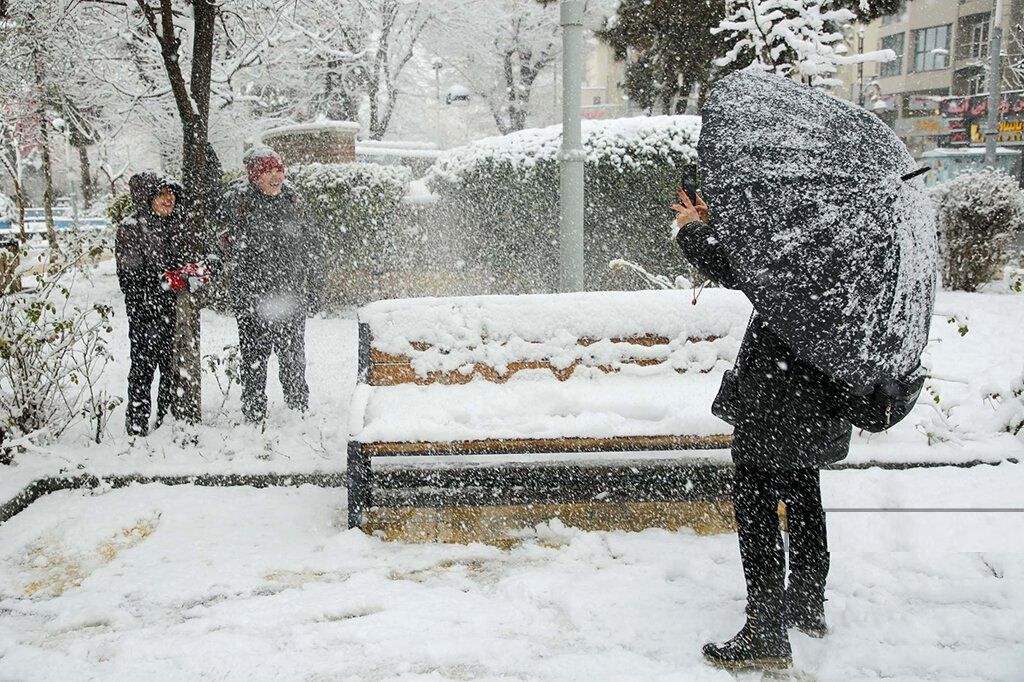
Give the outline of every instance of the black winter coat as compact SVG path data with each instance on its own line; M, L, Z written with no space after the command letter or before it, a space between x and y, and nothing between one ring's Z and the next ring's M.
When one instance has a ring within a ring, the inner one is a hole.
M118 225L115 241L115 257L119 284L124 295L129 314L136 312L162 312L174 305L174 293L162 288L162 276L164 272L181 266L182 229L181 218L181 191L177 184L160 178L153 173L143 172L132 177L129 186L135 210ZM151 202L158 192L168 187L177 194L178 200L170 216L162 218L152 212Z
M736 464L763 468L786 469L825 466L847 457L853 425L844 417L847 388L810 364L797 359L789 346L770 329L764 319L755 311L745 333L733 372L725 378L715 403L715 412L732 423L735 428L732 456ZM706 224L694 221L680 231L677 241L687 259L711 279L728 288L740 288L725 254Z
M268 319L290 319L319 309L325 269L323 232L307 211L299 194L287 184L278 196L268 196L250 183L231 188L225 198L224 215L228 223L228 251L234 266L231 277L231 298L235 314L257 314Z

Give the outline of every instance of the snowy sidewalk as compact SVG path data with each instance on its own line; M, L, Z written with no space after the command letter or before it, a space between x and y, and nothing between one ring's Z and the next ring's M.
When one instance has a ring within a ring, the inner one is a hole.
M522 544L508 551L481 546L389 544L344 528L344 493L316 488L253 490L148 485L102 493L64 492L42 499L0 529L0 677L7 679L197 680L692 680L733 678L704 666L698 648L704 640L729 636L741 623L744 591L735 536L697 537L688 532L579 532L554 522L526 533ZM811 680L1013 680L1024 671L1024 541L1020 513L836 512L829 516L833 563L826 609L834 632L822 641L792 634L796 667ZM825 506L831 508L968 506L1021 507L1024 465L904 472L833 472L824 474Z

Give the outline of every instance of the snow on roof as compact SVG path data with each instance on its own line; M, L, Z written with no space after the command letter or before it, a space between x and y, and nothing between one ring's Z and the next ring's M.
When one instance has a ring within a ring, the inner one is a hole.
M428 142L400 140L366 140L358 139L356 142L357 147L363 147L369 149L390 149L413 150L438 150L436 143Z
M651 157L660 157L673 150L696 158L696 145L700 130L700 116L642 116L600 121L586 120L582 122L583 147L588 161L607 160L629 166L645 165ZM557 159L561 146L561 125L525 130L503 136L490 137L444 152L431 171L431 175L447 181L457 181L462 173L476 165L499 158L518 167L532 167L541 161Z
M335 131L357 133L360 129L359 123L344 121L331 121L325 120L312 122L280 126L265 131L261 134L260 139L266 141L282 135L298 133L319 132Z
M394 147L373 147L361 142L357 142L355 146L355 151L356 155L370 158L382 158L387 157L413 159L411 158L431 159L437 159L441 154L440 150L432 149L400 148Z

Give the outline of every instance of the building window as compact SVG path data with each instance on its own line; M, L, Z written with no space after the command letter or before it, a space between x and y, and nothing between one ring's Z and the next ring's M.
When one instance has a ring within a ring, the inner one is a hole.
M962 59L974 58L979 59L988 55L989 47L990 13L984 12L960 18L960 30L958 36L958 57Z
M903 69L904 41L905 37L905 33L898 33L889 36L883 37L880 44L881 49L889 49L894 51L897 55L896 59L886 62L882 62L880 66L880 77L886 77L897 76L901 74Z
M975 75L966 78L963 82L963 94L970 96L987 92L987 80L985 71L981 71Z
M914 61L913 68L915 72L936 70L948 68L949 60L950 25L947 24L914 31Z
M904 4L897 12L882 17L881 24L884 27L903 22L906 20L906 7Z

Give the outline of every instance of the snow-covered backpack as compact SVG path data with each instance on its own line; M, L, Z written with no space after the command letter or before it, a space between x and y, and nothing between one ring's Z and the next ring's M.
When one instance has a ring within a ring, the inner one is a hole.
M926 376L920 365L903 379L885 381L875 384L866 391L850 390L846 402L846 417L855 427L872 432L880 432L890 428L904 419L912 410L923 387Z

